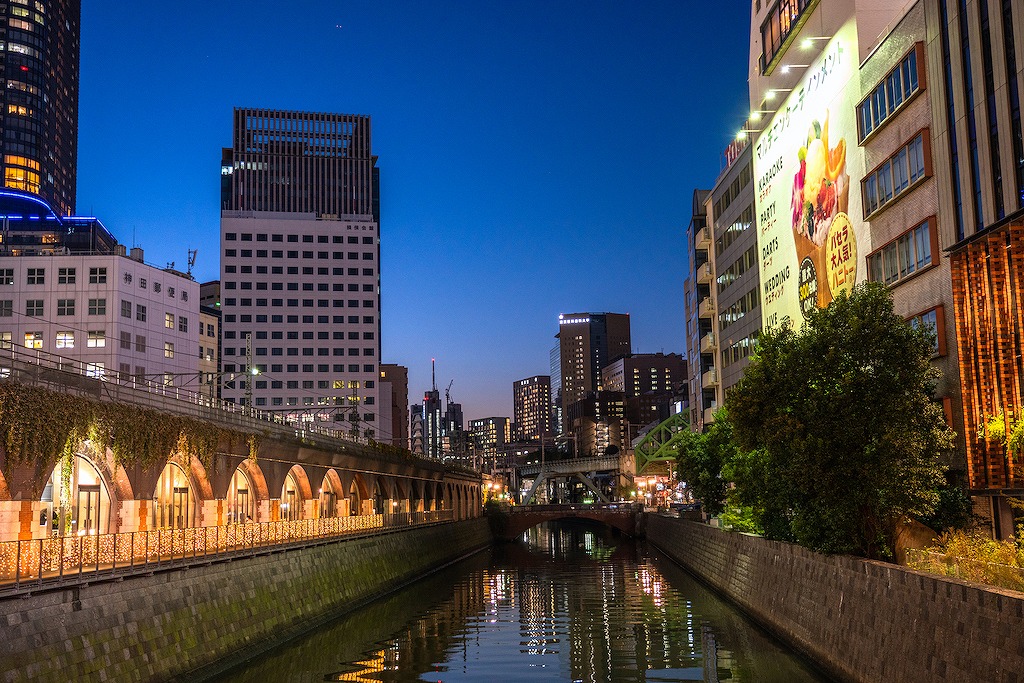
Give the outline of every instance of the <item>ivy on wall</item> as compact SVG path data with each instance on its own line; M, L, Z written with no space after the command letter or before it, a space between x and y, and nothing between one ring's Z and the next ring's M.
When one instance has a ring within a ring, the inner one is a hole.
M213 455L222 439L231 443L242 439L248 446L250 458L254 458L260 442L256 435L238 432L188 417L164 413L147 408L117 403L106 403L9 382L0 382L0 436L10 464L35 464L45 471L55 466L58 460L74 453L84 439L91 439L102 451L109 448L119 463L146 467L164 462L175 453L182 453L199 459L206 467L210 467Z

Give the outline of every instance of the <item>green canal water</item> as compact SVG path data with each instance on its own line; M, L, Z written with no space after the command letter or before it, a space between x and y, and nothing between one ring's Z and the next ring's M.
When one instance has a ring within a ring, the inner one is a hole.
M240 667L219 679L233 683L349 681L386 682L425 681L500 683L526 681L572 683L702 681L706 682L797 683L826 680L684 571L652 549L598 527L571 524L537 526L519 543L495 547L443 570Z

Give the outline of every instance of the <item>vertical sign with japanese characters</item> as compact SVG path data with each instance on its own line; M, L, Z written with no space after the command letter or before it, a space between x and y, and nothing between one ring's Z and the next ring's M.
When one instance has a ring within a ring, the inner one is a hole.
M866 226L862 222L860 191L850 191L861 180L850 176L851 169L857 174L862 166L856 131L856 105L860 98L856 28L852 19L827 43L760 134L754 147L754 165L761 292L762 325L772 330L788 319L799 329L808 312L827 303L865 278L864 257L869 246Z

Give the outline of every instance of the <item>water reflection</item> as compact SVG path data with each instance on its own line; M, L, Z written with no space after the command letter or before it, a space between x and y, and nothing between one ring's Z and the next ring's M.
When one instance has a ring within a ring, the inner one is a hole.
M563 524L536 528L527 533L527 542L502 546L474 557L328 625L222 679L232 681L547 681L594 683L704 681L822 681L731 608L673 564L597 527Z

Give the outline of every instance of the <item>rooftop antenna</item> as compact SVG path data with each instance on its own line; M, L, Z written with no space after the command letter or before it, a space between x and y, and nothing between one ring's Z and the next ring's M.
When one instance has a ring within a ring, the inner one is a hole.
M437 390L436 382L435 367L435 359L433 358L431 359L432 367L432 392Z
M198 251L198 249L193 250L189 248L188 253L188 264L187 275L191 277L192 273L195 263Z

